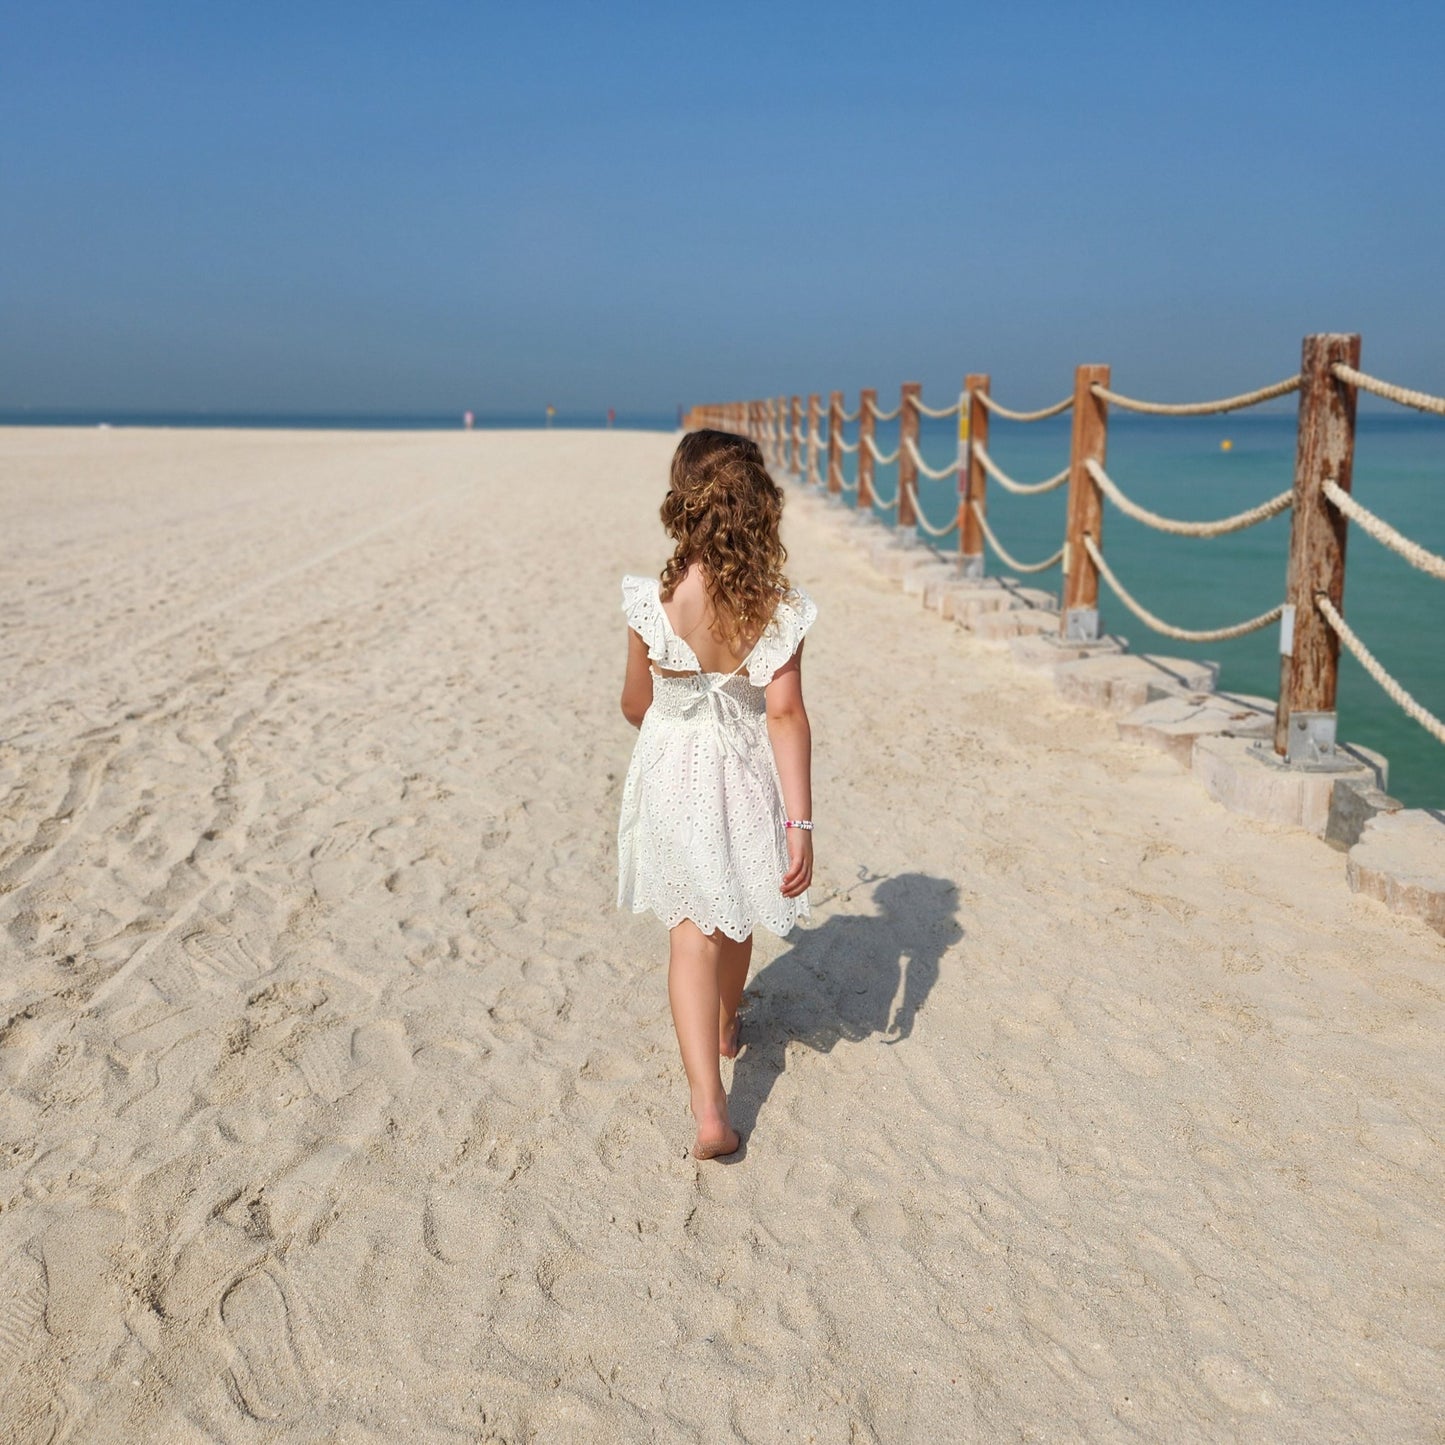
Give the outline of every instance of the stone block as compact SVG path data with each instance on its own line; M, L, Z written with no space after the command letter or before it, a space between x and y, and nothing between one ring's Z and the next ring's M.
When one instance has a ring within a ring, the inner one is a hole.
M903 574L902 581L904 594L921 596L926 606L927 589L930 585L935 586L958 578L959 572L956 562L935 559L914 567Z
M1384 757L1353 745L1341 750L1345 757L1339 770L1328 771L1289 767L1273 753L1272 744L1239 737L1205 736L1195 739L1190 769L1212 797L1230 810L1275 823L1303 828L1322 838L1328 827L1333 790L1343 780L1379 787L1385 784L1388 766Z
M933 559L932 555L917 540L910 540L899 534L893 533L874 541L870 549L870 559L875 567L886 576L898 578L913 567Z
M1331 808L1325 834L1326 842L1342 850L1348 850L1360 841L1367 822L1375 816L1400 812L1403 805L1373 784L1345 781L1337 784L1331 799Z
M971 630L975 636L985 640L1003 643L1029 633L1040 633L1056 630L1059 624L1058 613L1025 607L1013 607L1001 610L980 613L972 621Z
M1203 692L1212 690L1218 670L1216 663L1201 663L1146 654L1124 654L1093 657L1060 666L1054 672L1055 687L1069 701L1123 715L1133 711L1156 697L1179 692Z
M940 611L943 616L967 627L981 614L1012 608L1018 605L1012 595L998 585L961 583L945 590L940 599Z
M1079 661L1089 657L1120 654L1126 650L1127 644L1123 639L1110 636L1093 641L1066 641L1057 630L1059 615L1054 612L1055 630L1035 633L1015 638L1010 643L1010 652L1017 665L1036 671L1050 671L1059 665Z
M1120 737L1154 746L1172 755L1186 770L1191 766L1195 740L1202 736L1225 736L1272 740L1276 705L1267 698L1231 693L1199 692L1158 697L1120 718L1117 725Z
M1017 605L1054 612L1057 618L1058 606L1056 594L1035 587L1019 584L1011 579L1005 579L1001 584L1014 598Z
M1379 813L1365 822L1359 841L1348 850L1347 877L1351 890L1378 899L1393 911L1420 918L1437 931L1445 935L1445 813L1431 808Z

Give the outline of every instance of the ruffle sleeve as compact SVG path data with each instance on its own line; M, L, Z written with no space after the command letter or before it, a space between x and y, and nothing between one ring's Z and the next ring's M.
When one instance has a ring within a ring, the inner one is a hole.
M772 618L749 657L747 664L748 681L755 686L764 687L771 681L775 673L794 655L817 616L817 605L803 589L795 587L779 601Z
M662 610L655 578L627 574L622 580L622 606L628 625L641 636L647 646L650 659L666 666L668 630Z

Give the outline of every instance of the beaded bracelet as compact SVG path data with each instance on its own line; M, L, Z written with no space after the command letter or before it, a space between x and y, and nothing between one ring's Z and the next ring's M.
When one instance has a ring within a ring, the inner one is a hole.
M814 826L812 820L790 819L785 819L785 828L797 828L812 832Z

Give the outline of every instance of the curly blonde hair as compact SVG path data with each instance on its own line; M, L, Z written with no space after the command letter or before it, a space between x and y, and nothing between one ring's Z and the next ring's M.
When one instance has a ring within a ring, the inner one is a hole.
M660 577L660 597L668 600L692 562L701 565L716 618L713 633L736 649L744 639L761 633L773 615L780 594L790 587L782 568L787 554L778 534L784 498L769 473L759 447L746 437L704 428L684 435L672 459L670 486L659 513L675 549Z

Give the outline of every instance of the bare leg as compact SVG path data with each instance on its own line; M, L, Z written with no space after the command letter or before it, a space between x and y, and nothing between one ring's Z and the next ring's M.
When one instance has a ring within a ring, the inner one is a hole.
M722 939L719 972L720 1009L719 1014L719 1052L722 1057L735 1058L739 1051L739 1028L738 1013L751 960L753 938L751 934L739 943L720 934Z
M676 1033L690 1088L691 1107L698 1131L693 1153L698 1159L733 1153L740 1145L739 1135L729 1125L726 1098L722 1085L716 1044L720 1008L719 965L724 934L705 935L689 919L671 929L668 991Z

